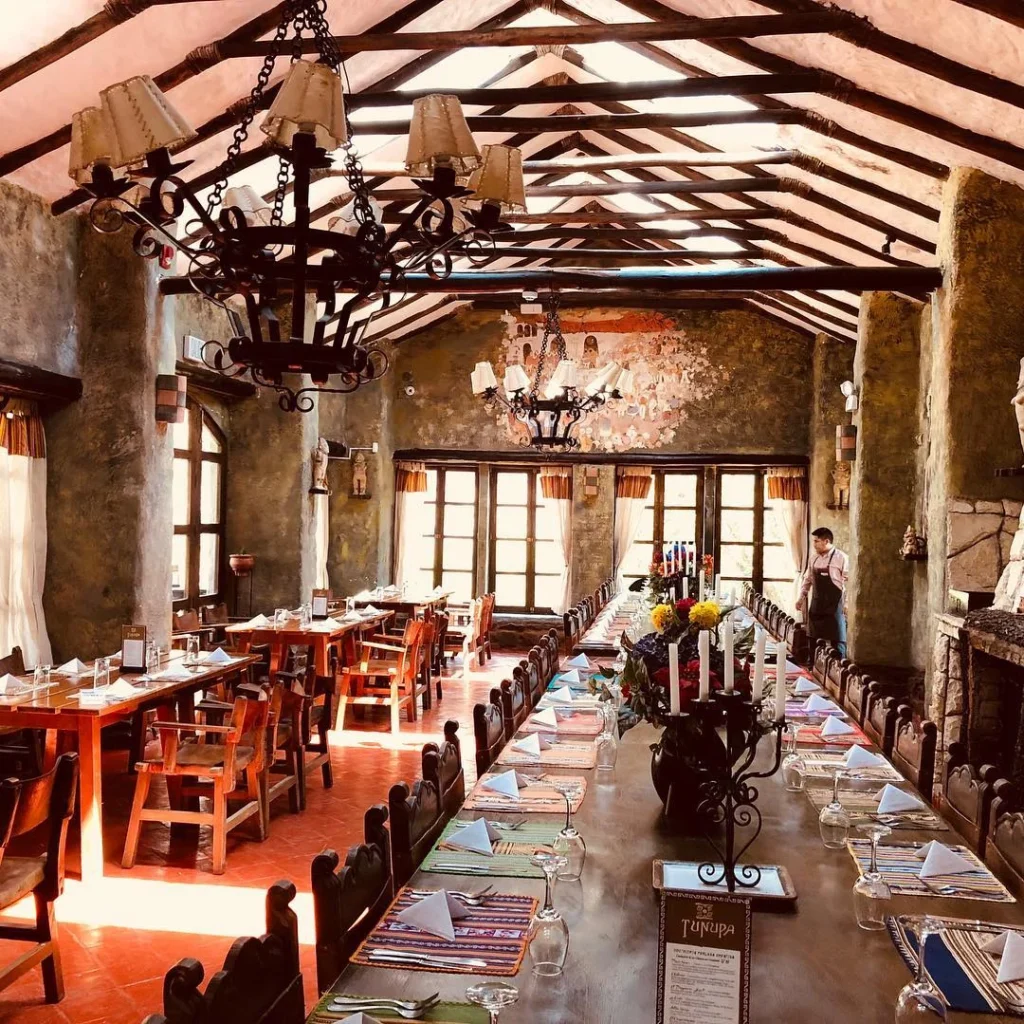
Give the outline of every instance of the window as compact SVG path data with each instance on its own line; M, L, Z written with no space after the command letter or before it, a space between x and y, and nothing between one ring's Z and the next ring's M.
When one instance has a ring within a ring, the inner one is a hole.
M642 516L636 539L625 559L623 573L627 581L648 575L654 552L668 543L677 541L692 546L702 533L703 473L702 469L694 471L654 471L648 504Z
M194 400L188 399L184 421L174 425L174 449L172 492L174 534L172 544L172 598L176 607L195 607L202 603L213 603L221 599L221 565L224 554L224 506L225 445L224 436L210 415Z
M560 542L555 509L541 494L540 468L494 469L492 476L492 528L490 532L490 588L495 594L495 608L504 611L549 614L560 595L560 583L565 564Z
M413 531L410 537L414 542L408 549L409 568L404 574L406 584L415 591L428 591L437 586L450 590L454 601L463 602L473 599L476 561L477 513L477 470L472 468L427 467L427 491L418 496L421 500L415 505L410 503L407 522L401 529Z

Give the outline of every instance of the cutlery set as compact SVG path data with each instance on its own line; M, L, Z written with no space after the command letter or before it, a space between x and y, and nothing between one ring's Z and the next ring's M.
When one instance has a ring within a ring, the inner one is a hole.
M416 1020L421 1018L440 1002L438 992L420 1000L404 1000L385 998L338 996L331 1000L326 1009L319 1011L319 1019L330 1020L339 1020L358 1012L363 1012L372 1016L376 1012L385 1012L390 1016L396 1015L405 1019Z

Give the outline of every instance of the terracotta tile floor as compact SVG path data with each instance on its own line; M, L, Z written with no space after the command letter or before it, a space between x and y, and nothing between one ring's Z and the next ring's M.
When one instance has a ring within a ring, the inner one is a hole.
M390 737L386 709L368 709L367 718L332 736L334 787L325 791L318 772L309 776L307 811L292 816L285 796L274 803L270 835L263 844L249 839L248 822L229 835L227 869L220 878L210 873L210 830L171 839L167 825L144 824L136 867L127 872L119 866L135 780L125 772L125 753L112 750L104 759L105 877L99 886L84 887L76 879L78 856L74 829L68 847L69 879L57 906L66 995L60 1004L48 1007L43 1001L41 976L38 967L0 995L0 1021L28 1024L139 1024L147 1014L161 1011L164 973L185 955L202 961L207 979L219 968L236 937L263 933L265 888L281 878L293 881L299 893L292 905L298 916L307 1008L316 1000L313 918L309 879L311 857L328 846L342 853L362 839L362 816L368 805L386 801L390 785L419 776L421 747L426 741L442 738L444 721L458 720L468 783L475 777L472 705L486 699L491 686L508 676L521 655L496 653L493 660L464 681L460 670L444 679L445 698L411 724L403 717L400 737ZM0 940L0 965L13 959L26 946ZM162 783L156 782L149 801L167 798ZM32 908L25 902L10 915L29 918Z

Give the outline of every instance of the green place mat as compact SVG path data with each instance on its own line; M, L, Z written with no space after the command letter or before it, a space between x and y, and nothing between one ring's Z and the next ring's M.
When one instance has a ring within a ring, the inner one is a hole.
M561 823L525 821L518 829L501 832L506 839L495 844L495 854L490 858L470 851L440 848L447 838L459 828L455 819L449 822L434 848L428 853L421 866L422 870L442 873L484 875L499 877L530 877L543 878L543 871L529 861L535 848L551 846L561 827Z
M417 1019L432 1024L488 1024L488 1014L484 1009L465 1002L441 1002ZM343 994L349 997L350 993L328 992L314 1008L307 1019L307 1024L333 1024L344 1019L346 1014L327 1009L334 997ZM375 1011L369 1015L382 1021L403 1020L407 1019L399 1016L394 1016L385 1011Z

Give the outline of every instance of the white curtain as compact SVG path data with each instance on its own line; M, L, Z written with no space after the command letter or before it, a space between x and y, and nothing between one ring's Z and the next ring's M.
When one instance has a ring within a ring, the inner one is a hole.
M557 614L562 614L571 604L572 509L572 470L565 468L544 468L541 472L541 492L545 500L556 512L560 545L563 557L563 566L561 574L558 599L552 603L552 610Z
M787 610L794 611L801 580L807 564L808 550L808 488L806 471L798 468L773 468L768 470L768 500L793 565L794 583ZM799 613L795 613L799 622L802 617Z
M643 512L650 492L653 471L648 467L622 467L617 471L613 542L613 554L614 576L618 588L623 586L622 568L636 538Z
M417 568L416 547L423 539L418 528L422 521L422 513L427 485L426 467L421 463L399 463L396 469L396 483L393 546L393 583L400 587L411 579Z
M329 589L328 564L329 532L329 494L313 494L313 507L315 550L315 589Z
M46 560L46 464L41 422L36 415L16 413L13 417L3 416L0 425L0 656L9 655L15 646L21 647L27 668L51 663L52 655L42 605Z

